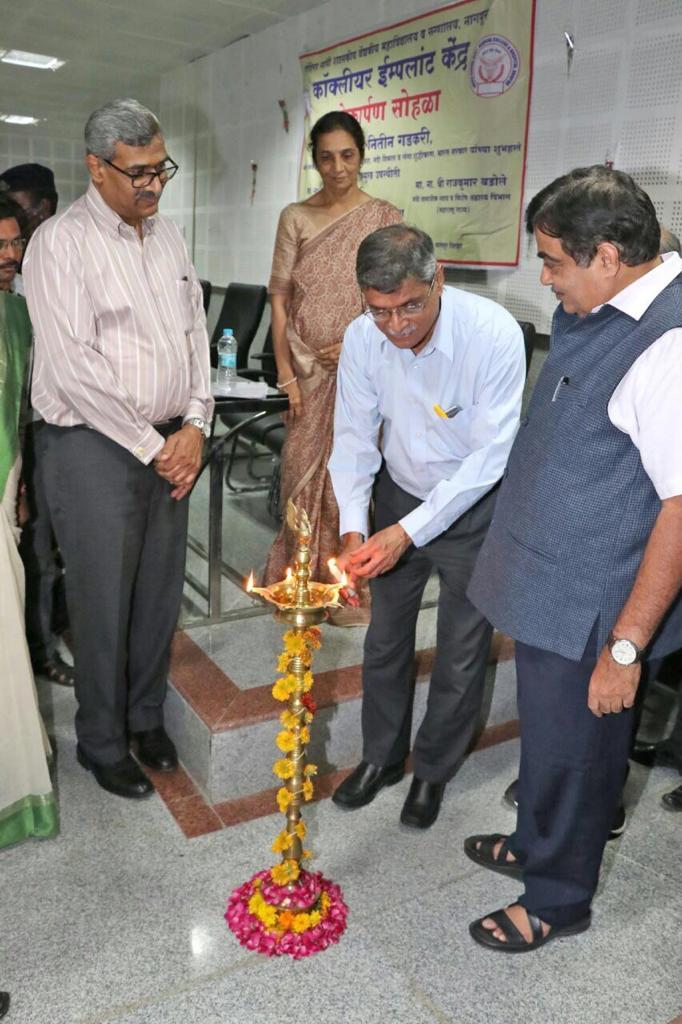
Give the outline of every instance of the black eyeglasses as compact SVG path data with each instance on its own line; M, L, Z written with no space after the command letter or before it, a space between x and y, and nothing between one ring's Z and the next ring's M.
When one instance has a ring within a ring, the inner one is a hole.
M404 317L408 319L420 315L423 311L432 293L436 279L435 273L427 293L422 300L412 300L400 306L390 309L383 309L372 307L368 307L363 310L364 314L376 323L384 323L389 321L395 315L402 319Z
M179 168L177 164L169 157L162 167L154 171L142 171L137 173L125 170L116 166L114 163L109 160L102 158L103 162L128 178L133 188L144 188L148 186L153 182L154 178L158 177L163 186L175 176Z

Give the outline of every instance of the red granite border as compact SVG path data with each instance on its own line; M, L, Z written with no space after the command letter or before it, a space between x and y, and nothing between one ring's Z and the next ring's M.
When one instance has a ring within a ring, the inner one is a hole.
M170 675L173 685L212 732L221 732L275 719L280 710L273 700L271 692L272 683L241 690L185 632L177 631L172 644ZM361 665L315 673L315 698L319 708L332 706L361 697ZM495 633L489 659L493 662L507 661L513 657L513 642L508 637ZM431 648L418 651L415 657L415 673L417 679L423 679L431 675L435 651ZM273 681L276 674L273 666Z

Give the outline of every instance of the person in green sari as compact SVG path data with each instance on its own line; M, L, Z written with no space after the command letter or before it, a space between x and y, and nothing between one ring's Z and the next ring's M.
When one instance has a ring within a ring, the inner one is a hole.
M20 532L18 522L18 488L21 463L19 429L23 395L31 344L31 326L25 300L10 290L24 247L19 220L21 213L9 200L0 196L0 706L2 710L2 727L0 731L0 849L32 836L44 838L58 834L58 813L47 764L50 747L39 712L36 690L24 630L24 573L17 547Z

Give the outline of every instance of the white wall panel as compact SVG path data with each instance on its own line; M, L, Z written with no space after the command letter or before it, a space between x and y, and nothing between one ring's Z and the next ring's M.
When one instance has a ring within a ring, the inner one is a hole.
M171 152L183 168L164 199L164 209L183 226L200 274L222 286L233 280L267 282L279 209L295 198L303 118L303 104L298 55L436 7L432 0L332 0L324 5L246 39L163 78L161 114ZM526 200L553 178L575 166L615 159L618 168L628 171L649 191L661 218L679 234L682 230L682 76L679 69L682 46L682 5L675 0L537 0L535 75L527 159ZM524 238L519 268L513 271L448 271L448 278L460 286L500 300L519 318L533 320L540 330L548 330L554 303L551 293L539 285L539 262ZM570 77L567 73L565 30L574 36L576 48ZM278 100L285 98L292 127L284 134ZM251 160L258 162L257 194L251 205Z

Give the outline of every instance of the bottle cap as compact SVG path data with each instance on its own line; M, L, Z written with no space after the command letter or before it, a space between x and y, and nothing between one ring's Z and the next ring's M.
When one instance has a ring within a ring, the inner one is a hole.
M226 336L232 336L233 334L233 329L231 328L224 328L223 331L223 337Z

